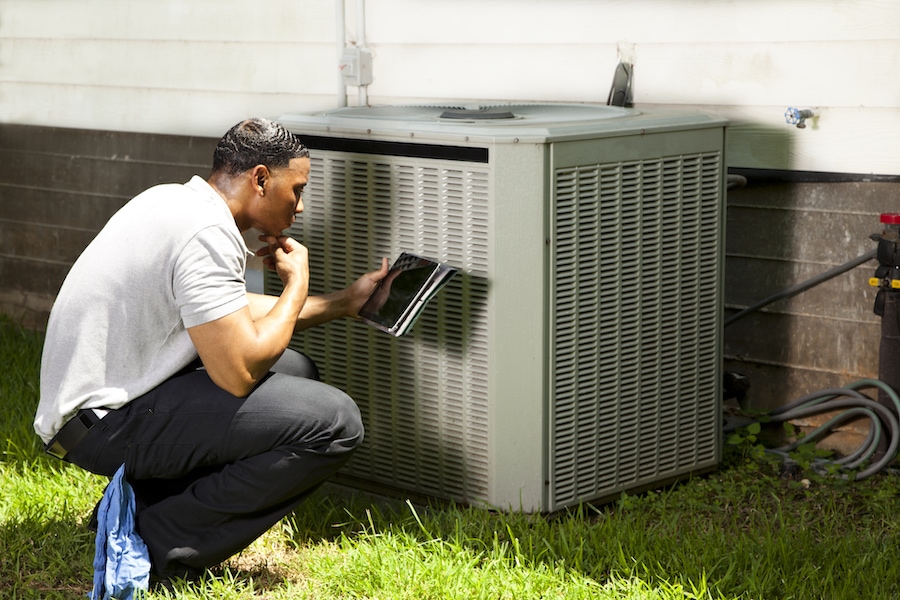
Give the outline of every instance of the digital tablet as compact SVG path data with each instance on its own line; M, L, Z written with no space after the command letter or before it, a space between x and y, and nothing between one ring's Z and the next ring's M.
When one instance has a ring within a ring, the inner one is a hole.
M362 320L380 330L395 336L403 335L410 329L427 303L446 283L456 273L457 269L427 258L409 253L402 253L391 267L388 274L380 283L360 311L359 316Z

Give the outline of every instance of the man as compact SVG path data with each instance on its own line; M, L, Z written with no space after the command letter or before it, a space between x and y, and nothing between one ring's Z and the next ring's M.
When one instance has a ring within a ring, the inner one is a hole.
M157 185L134 198L115 214L74 264L59 293L48 323L41 372L41 396L34 427L52 454L97 474L112 476L123 462L136 499L136 528L149 549L154 574L160 578L195 575L241 550L294 508L309 493L345 463L364 435L358 408L346 394L315 380L315 365L301 354L286 349L293 332L340 317L354 316L388 270L387 258L379 270L363 275L347 289L318 297L308 295L308 256L306 247L281 234L303 209L302 193L310 174L309 150L282 126L260 118L237 123L217 144L208 182L196 176L185 184ZM248 250L240 233L256 228L266 245L256 253L281 279L285 288L279 298L247 293L243 279Z

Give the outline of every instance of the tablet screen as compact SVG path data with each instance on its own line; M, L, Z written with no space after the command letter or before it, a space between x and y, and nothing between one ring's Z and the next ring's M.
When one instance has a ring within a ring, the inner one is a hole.
M359 316L365 319L381 325L389 329L393 328L404 314L410 305L415 302L425 284L437 268L437 263L427 259L411 255L403 255L397 261L373 294L360 311Z

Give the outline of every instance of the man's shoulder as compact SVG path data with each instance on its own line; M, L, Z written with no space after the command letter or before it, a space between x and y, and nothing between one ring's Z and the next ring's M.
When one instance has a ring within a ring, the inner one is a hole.
M154 201L164 202L169 199L182 199L186 198L207 199L211 199L210 194L201 186L205 185L210 191L211 189L201 177L195 176L186 183L167 182L154 185L135 196L129 204L138 201L145 202L149 200Z
M155 218L164 221L176 220L182 224L197 223L212 223L229 220L230 212L221 197L201 178L195 177L187 183L162 183L149 188L129 201L124 208L130 211L149 215L151 219Z

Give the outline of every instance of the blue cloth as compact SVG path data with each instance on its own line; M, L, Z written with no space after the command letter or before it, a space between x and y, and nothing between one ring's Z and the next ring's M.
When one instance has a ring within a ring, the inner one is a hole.
M149 586L150 562L148 548L134 529L135 503L133 490L125 478L125 468L124 463L117 471L107 488L100 503L97 516L98 526L95 545L94 568L94 586L90 598L94 600L132 600L136 590L147 591Z

